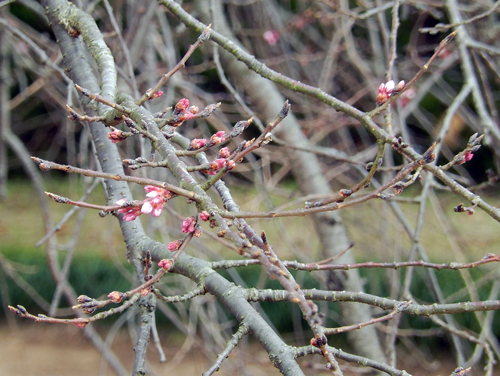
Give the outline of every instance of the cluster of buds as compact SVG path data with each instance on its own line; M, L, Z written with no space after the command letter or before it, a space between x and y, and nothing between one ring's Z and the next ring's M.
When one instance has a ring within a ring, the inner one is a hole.
M132 170L135 170L141 168L141 164L144 164L148 162L147 158L139 157L135 159L125 159L123 160L123 164L127 166Z
M168 201L174 194L168 190L161 188L153 186L148 185L143 188L146 190L147 194L146 193L147 198L144 202L141 208L141 212L147 214L151 213L152 216L157 217L162 213L164 203Z
M202 230L200 226L197 226L197 219L195 216L191 216L184 219L182 223L182 232L192 234L196 237L200 237L202 234ZM173 252L177 251L181 246L183 244L183 240L176 240L171 242L167 245L167 249ZM209 221L210 215L207 211L203 211L199 214L199 218L203 221Z
M194 106L189 106L189 100L183 97L175 106L174 110L172 114L173 122L171 125L174 127L177 127L183 124L183 122L192 119L197 112L198 114L198 107Z
M215 175L217 171L223 168L226 164L226 159L222 158L219 158L215 160L210 164L210 169L208 170L204 170L202 171L210 175Z
M384 84L383 82L380 86L379 86L376 99L376 104L381 105L387 101L390 97L395 95L399 93L405 86L405 82L404 80L400 81L396 86L393 80L391 80Z
M473 215L475 212L474 207L465 207L463 203L458 204L453 210L458 213L465 212L469 215Z
M485 135L478 135L478 133L474 133L469 139L466 149L457 156L455 157L456 159L456 164L460 165L471 160L474 156L473 152L476 152L481 146L481 142L484 136Z
M154 217L158 217L162 212L165 201L166 202L176 195L172 192L165 189L149 185L144 187L147 193L147 198L142 202L132 202L132 203L125 199L120 199L115 203L124 207L118 210L118 213L124 214L123 219L126 221L132 221L142 214L150 214Z
M398 151L402 149L406 148L409 146L408 144L404 142L402 137L395 137L392 141L391 147L393 151Z
M168 259L163 259L158 262L158 267L168 271L173 265L173 261Z
M205 139L193 139L187 149L188 151L198 150L204 147L208 147L207 148L215 146L226 141L226 135L224 131L219 131L212 135L211 137L208 141Z
M207 211L202 211L199 216L200 219L205 222L209 219L210 215Z
M220 170L225 167L225 171L231 171L235 166L235 162L232 160L228 160L224 158L219 158L210 163L210 168L205 170L201 171L209 175L214 175Z
M85 314L92 314L99 306L99 302L96 300L85 295L80 295L77 299L80 304L73 307L73 309L82 309Z
M226 139L226 135L224 131L219 131L212 135L206 146L208 147L212 147L219 144L224 142Z

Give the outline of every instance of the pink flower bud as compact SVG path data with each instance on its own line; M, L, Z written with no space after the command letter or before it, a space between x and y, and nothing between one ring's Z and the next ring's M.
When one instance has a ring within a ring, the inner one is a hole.
M161 97L163 95L163 91L159 91L157 92L152 94L150 98L151 99L155 99Z
M395 95L401 91L405 86L405 80L401 80L396 86L393 80L391 80L386 83L380 85L377 93L376 104L381 105L387 101L391 96Z
M183 98L176 104L175 108L175 112L178 113L180 113L184 111L189 108L189 100L185 98Z
M228 162L227 160L226 167L226 171L230 171L234 169L235 165L235 161L233 160L229 160Z
M210 216L208 212L204 211L202 211L199 216L202 221L206 221L209 219L209 215Z
M182 244L182 242L181 240L177 240L172 242L171 242L167 245L167 249L173 252L177 251Z
M212 146L216 145L225 141L225 132L223 131L218 131L216 134L212 135L209 142L209 146Z
M182 112L178 118L178 121L183 122L192 119L194 116L194 114L190 112Z
M165 269L163 270L168 270L172 267L173 263L171 260L167 259L163 259L158 263L158 267L161 268Z
M465 162L469 161L473 158L474 154L472 152L468 151L467 151L464 156L465 160Z
M114 303L120 303L124 298L124 294L118 291L114 291L108 294L108 298Z
M188 149L191 150L197 150L201 148L206 145L207 141L206 139L193 139L190 144Z
M108 139L112 141L113 143L117 143L122 141L126 139L127 137L124 133L124 132L118 129L111 126L110 125L110 130L111 128L112 132L108 133Z
M217 158L225 158L229 157L230 153L228 147L223 147L225 148L220 149L217 156L219 157Z
M473 158L474 154L472 152L468 151L463 155L463 157L459 159L456 163L460 165L465 163L466 162L470 161Z
M196 218L192 216L190 217L185 218L182 224L182 232L185 233L193 233L195 229L196 219Z
M117 201L116 202L117 205L124 206L123 208L117 210L118 213L123 214L123 220L128 221L132 221L142 214L140 206L127 206L131 204L125 199L121 199Z
M223 137L225 134L225 132L223 131L220 131L216 132L215 136L219 137Z
M402 80L394 87L392 94L393 95L401 91L405 86L405 82L406 81Z
M223 158L216 159L216 160L210 164L210 168L215 171L216 171L224 167L226 163L226 161L224 158Z
M388 93L392 92L395 86L395 84L393 80L388 81L385 85L385 91Z

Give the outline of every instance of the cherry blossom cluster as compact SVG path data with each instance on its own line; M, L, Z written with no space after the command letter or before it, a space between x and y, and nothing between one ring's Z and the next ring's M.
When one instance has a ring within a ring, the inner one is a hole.
M191 216L184 219L182 223L182 232L185 233L192 234L196 237L200 237L202 234L201 227L197 225L197 219L195 216ZM183 243L183 240L176 240L171 242L167 245L167 249L173 252L177 251ZM199 218L203 221L208 221L210 216L208 212L203 211L199 214Z
M401 91L405 86L405 82L404 80L400 81L396 86L393 80L391 80L384 84L383 82L380 86L379 86L376 99L376 104L381 105L387 101L390 97L395 95Z
M209 140L205 139L193 139L190 143L187 150L198 150L204 147L209 148L217 145L221 143L225 142L227 137L224 131L219 131L212 135Z
M120 199L115 203L125 207L118 209L118 213L124 214L122 218L126 221L132 221L142 214L150 214L154 217L160 216L162 212L164 204L175 195L168 190L150 185L143 187L147 193L146 195L146 199L138 205L132 204L126 199Z
M184 122L193 118L195 114L197 114L199 110L197 106L190 106L189 100L183 97L175 106L172 115L173 123L169 124L174 127L178 127L184 123Z
M175 106L169 119L165 119L157 125L161 130L166 124L170 125L170 130L164 133L167 138L174 136L173 129L174 129L180 126L186 121L195 118L204 118L210 116L220 105L220 103L207 105L201 112L197 106L190 106L190 101L186 98L182 98ZM130 128L131 132L124 132L111 126L111 131L108 135L108 138L114 143L118 143L135 134L139 133L131 119L124 117L125 124ZM149 100L161 97L163 94L162 90L152 94ZM161 118L167 113L170 108L168 108L154 116Z
M226 171L229 171L235 168L235 162L232 160L226 160L229 156L229 152L227 147L225 147L220 150L218 154L218 158L216 159L211 163L210 164L210 168L206 170L201 171L210 175L214 175L221 169L225 167Z

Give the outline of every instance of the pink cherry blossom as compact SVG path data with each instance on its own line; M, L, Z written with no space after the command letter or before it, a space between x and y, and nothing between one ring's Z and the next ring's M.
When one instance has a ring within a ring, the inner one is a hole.
M123 220L128 221L132 221L142 214L140 206L126 206L118 210L118 213L124 214L123 216ZM128 201L125 199L121 199L116 202L117 205L121 205L121 206L125 205Z
M192 216L190 217L185 218L182 224L182 232L185 233L193 233L195 230L196 218Z
M386 83L384 84L385 83L380 84L377 94L376 101L377 105L381 105L387 101L391 96L395 95L402 90L405 86L405 81L403 80L398 83L396 86L394 82L395 81L391 80Z
M162 214L163 207L165 202L172 197L172 193L165 189L158 187L148 185L144 187L144 188L147 193L146 195L147 197L144 201L141 210L142 213L147 214L151 213L152 216L157 217Z
M276 30L269 30L265 32L264 31L263 38L268 44L272 46L276 44L278 41L280 37L279 32Z
M153 198L147 198L144 202L141 208L141 212L145 214L149 214L150 212L153 217L157 217L160 216L163 209L164 201L163 197L157 197Z

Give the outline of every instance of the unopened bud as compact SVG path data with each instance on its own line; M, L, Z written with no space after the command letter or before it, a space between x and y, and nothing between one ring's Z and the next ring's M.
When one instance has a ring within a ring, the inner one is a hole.
M108 298L114 303L118 303L122 302L125 296L124 295L124 294L118 291L114 291L108 294Z
M172 260L167 259L163 259L158 263L158 267L159 267L165 270L169 270L172 266L173 264Z

